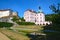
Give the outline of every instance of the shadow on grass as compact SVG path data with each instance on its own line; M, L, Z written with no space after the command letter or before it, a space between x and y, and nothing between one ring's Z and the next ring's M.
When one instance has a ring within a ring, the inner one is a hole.
M44 29L42 30L44 34L47 34L45 36L41 35L37 35L35 34L36 35L31 34L33 35L29 34L26 35L32 40L60 40L60 25L53 24L55 25L51 25L43 26Z
M46 40L45 36L39 35L27 34L27 35L30 39L31 40Z
M43 31L46 35L46 39L49 40L60 40L60 24L51 24L53 25L49 25L42 27L45 29Z

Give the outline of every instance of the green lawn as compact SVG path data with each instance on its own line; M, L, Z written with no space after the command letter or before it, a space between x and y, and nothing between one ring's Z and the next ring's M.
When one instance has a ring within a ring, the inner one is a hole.
M43 30L43 27L42 26L34 25L19 25L21 26L12 27L12 29L10 28L6 29L0 28L0 32L1 32L5 35L12 40L30 40L30 39L26 34L33 32L39 31ZM10 31L10 29L11 29L11 30Z
M39 29L43 26L35 25L21 25L14 28L28 28L35 29Z
M9 40L11 39L7 37L7 36L0 32L0 40Z
M19 33L15 32L12 30L4 29L0 29L0 33L1 32L7 36L8 37L12 39L10 40L29 40L31 39L26 36Z
M32 32L39 31L43 30L43 27L38 25L21 25L16 27L12 27L10 28L18 31L21 32L21 31L24 32L31 33Z

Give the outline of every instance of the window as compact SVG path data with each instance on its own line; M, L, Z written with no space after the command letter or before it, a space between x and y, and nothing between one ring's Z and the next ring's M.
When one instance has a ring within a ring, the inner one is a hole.
M48 25L48 23L45 24Z
M43 25L45 25L44 22Z
M42 17L39 18L42 19Z
M39 21L42 22L42 20Z
M35 15L33 14L31 13L31 15Z

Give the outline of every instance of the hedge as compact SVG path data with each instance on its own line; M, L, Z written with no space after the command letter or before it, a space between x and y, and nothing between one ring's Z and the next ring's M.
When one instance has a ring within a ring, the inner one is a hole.
M12 23L4 22L0 22L0 28L3 27L10 27L14 25Z
M17 24L22 25L35 25L35 23L29 22L17 22Z

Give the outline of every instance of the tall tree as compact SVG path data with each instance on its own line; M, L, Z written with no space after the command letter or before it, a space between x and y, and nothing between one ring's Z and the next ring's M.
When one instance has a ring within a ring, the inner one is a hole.
M60 14L60 4L58 2L57 6L53 4L52 6L51 4L49 8L53 11L53 12L58 13Z
M60 24L60 4L57 4L57 6L55 5L51 5L49 8L55 13L52 17L52 22L58 24ZM57 13L57 14L56 15L56 13Z

